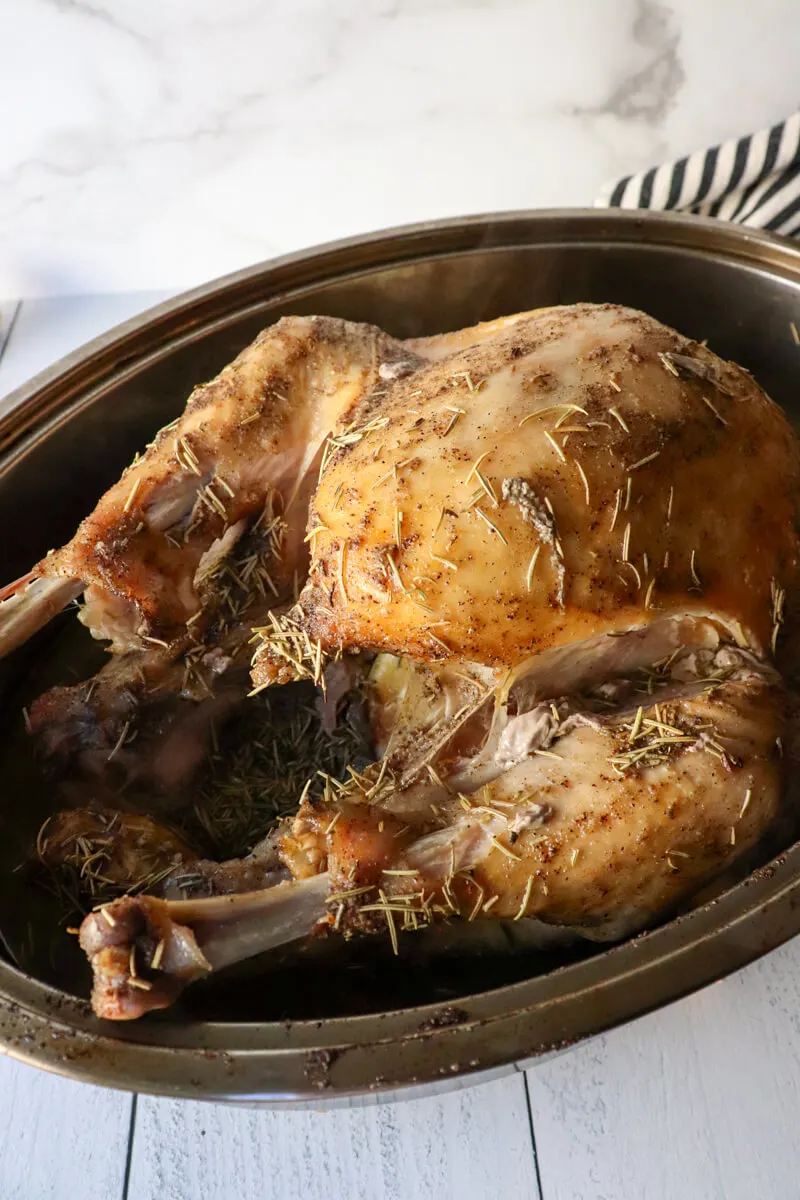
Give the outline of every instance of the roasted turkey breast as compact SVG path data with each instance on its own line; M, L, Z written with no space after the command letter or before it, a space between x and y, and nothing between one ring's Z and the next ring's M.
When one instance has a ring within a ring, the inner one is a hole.
M613 305L578 305L538 311L414 347L417 354L437 354L435 363L399 362L396 378L361 402L350 434L330 441L308 519L312 562L295 621L327 653L367 647L434 661L454 657L508 666L539 650L649 621L655 613L713 613L740 643L767 650L776 631L776 595L794 592L798 563L798 445L787 420L749 375L645 315ZM269 678L269 650L256 659L255 680Z

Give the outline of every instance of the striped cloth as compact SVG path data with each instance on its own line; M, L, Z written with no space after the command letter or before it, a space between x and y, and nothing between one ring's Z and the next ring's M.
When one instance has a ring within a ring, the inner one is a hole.
M800 115L799 111L782 123L621 179L606 186L596 201L598 207L644 208L687 212L737 222L788 236L800 236Z

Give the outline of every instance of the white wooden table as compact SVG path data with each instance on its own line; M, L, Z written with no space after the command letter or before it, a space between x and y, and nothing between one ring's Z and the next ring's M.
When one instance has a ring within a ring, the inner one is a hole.
M690 998L520 1074L434 1099L324 1111L296 1112L253 1111L217 1105L138 1097L71 1083L0 1057L0 1200L332 1200L514 1200L525 1197L554 1200L798 1200L800 1188L800 938L734 976ZM0 396L83 342L161 298L141 293L25 303L2 310L5 337L0 334Z

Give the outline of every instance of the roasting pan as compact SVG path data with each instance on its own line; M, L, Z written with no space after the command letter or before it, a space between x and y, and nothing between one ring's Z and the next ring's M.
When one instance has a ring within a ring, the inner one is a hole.
M179 411L192 385L211 377L264 327L285 313L321 313L376 323L399 337L435 333L523 309L580 301L618 301L644 310L746 367L797 423L800 413L796 382L800 358L790 322L800 322L800 251L788 242L720 222L662 215L579 210L501 214L424 224L340 242L259 265L199 288L127 322L48 369L7 399L0 422L0 583L15 578L52 546L62 543L139 447ZM571 960L527 960L509 970L480 956L442 963L440 987L435 962L402 989L388 965L382 1002L366 1000L349 1016L293 1008L290 975L282 1008L274 1002L284 976L253 973L237 981L246 1005L229 1004L230 984L178 1011L119 1027L95 1019L86 1001L0 957L0 1051L78 1080L154 1093L265 1104L310 1104L372 1094L393 1098L483 1080L546 1056L717 980L800 932L800 845L795 843L695 910L611 949L587 948ZM33 673L46 641L18 651L0 670L0 727L17 719L11 699L21 677ZM17 834L20 781L5 768L0 836L7 845ZM330 966L321 963L303 985L305 994L327 992ZM0 887L0 930L4 906L19 905L19 895ZM362 978L350 962L353 995Z

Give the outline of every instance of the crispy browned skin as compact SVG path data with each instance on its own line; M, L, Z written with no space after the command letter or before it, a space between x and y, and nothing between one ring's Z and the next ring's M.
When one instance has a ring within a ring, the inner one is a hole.
M197 637L214 605L208 569L214 559L224 560L269 505L269 513L282 512L296 543L284 546L266 566L277 589L284 588L303 561L302 536L318 453L327 436L378 383L380 364L408 353L375 327L320 317L287 317L266 330L212 381L195 389L179 420L159 433L140 459L132 464L82 523L70 544L44 558L34 572L39 576L62 576L83 581L87 590L83 619L96 637L111 638L113 650L141 648L150 638L170 644L185 638L189 620Z
M746 373L642 313L614 305L578 305L537 311L414 345L415 351L439 359L395 380L379 398L365 401L357 417L364 436L333 449L314 497L309 523L313 556L298 623L327 651L352 647L383 649L429 661L454 656L487 664L513 664L534 651L649 620L652 613L711 611L754 646L768 648L775 628L775 588L793 593L798 567L797 501L800 472L797 441L782 413ZM273 671L268 652L256 659L255 680L265 683Z

